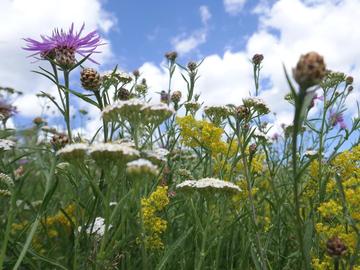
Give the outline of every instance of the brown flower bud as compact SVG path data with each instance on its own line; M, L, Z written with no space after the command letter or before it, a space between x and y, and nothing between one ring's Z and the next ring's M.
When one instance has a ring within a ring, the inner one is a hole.
M178 55L176 51L170 51L172 52L167 52L165 55L166 59L172 62L176 62L175 61Z
M250 112L249 108L243 105L241 105L236 108L236 112L237 116L241 119L247 119L249 117L250 113Z
M264 58L265 57L261 54L255 54L252 59L252 63L255 65L260 65Z
M92 91L98 91L101 85L101 77L100 75L95 69L91 68L85 68L81 71L80 76L80 78L82 86L84 89Z
M134 76L136 79L140 77L140 73L138 69L137 69L132 72Z
M129 90L128 90L125 88L121 87L118 91L118 93L117 94L119 99L122 100L129 100L130 98L130 94Z
M349 86L348 89L348 91L349 93L353 91L353 86Z
M64 134L54 134L50 142L51 143L53 147L56 151L62 148L67 144L70 142L68 136Z
M173 103L178 104L181 98L182 94L180 91L174 91L171 96L171 100Z
M197 67L198 66L196 62L192 61L190 61L187 65L187 66L190 71L194 71Z
M163 103L168 103L169 101L169 95L166 91L162 90L160 94L160 101Z
M327 252L331 257L338 257L343 255L346 253L347 249L346 245L345 245L341 239L336 236L334 236L329 239L328 240L326 244Z
M326 73L326 66L324 60L322 56L315 52L310 52L301 56L296 66L293 70L293 76L295 80L299 85L304 90L319 83L322 80Z
M37 117L33 119L33 123L37 126L39 126L46 123L46 122L43 118L39 117Z
M347 76L345 81L346 85L350 85L354 83L353 82L354 80L352 76L348 76L348 78Z

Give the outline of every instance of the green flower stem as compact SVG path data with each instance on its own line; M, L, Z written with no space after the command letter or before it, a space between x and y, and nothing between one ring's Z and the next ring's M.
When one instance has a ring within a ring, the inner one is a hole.
M305 265L305 269L310 269L310 263L308 254L308 250L304 250L303 231L303 223L300 212L299 183L301 175L298 172L297 155L298 151L297 144L297 138L299 133L299 129L302 125L301 115L302 109L304 105L304 101L306 94L306 89L300 89L299 94L295 98L295 114L293 124L293 128L294 128L292 136L292 159L293 181L293 197L295 208L295 217L298 239L300 247L301 255L302 255L301 266Z
M65 111L64 109L65 114L64 116L66 124L68 136L70 141L72 141L72 137L70 119L70 98L68 88L69 90L69 72L65 70L63 71L64 75L65 91L64 96L65 94Z
M6 253L7 246L10 235L11 226L13 222L15 214L16 202L16 195L18 195L14 192L12 192L12 194L10 204L10 208L8 214L8 218L6 228L5 230L5 234L4 238L2 242L2 246L0 254L0 270L4 269L3 268L3 265Z
M241 147L240 146L241 152L242 161L244 168L245 178L247 183L248 195L249 203L250 201L251 215L252 221L254 225L256 242L255 240L255 243L260 257L262 268L262 269L267 270L266 256L265 255L261 244L260 237L258 231L258 227L257 216L254 199L252 192L251 181L251 176L249 167L246 158L245 148L246 146L242 144L239 137L238 138L238 142ZM243 141L245 141L246 134L243 134Z

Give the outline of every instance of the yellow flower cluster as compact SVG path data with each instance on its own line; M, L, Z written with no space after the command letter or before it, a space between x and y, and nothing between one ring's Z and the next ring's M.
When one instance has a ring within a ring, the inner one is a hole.
M44 219L43 223L48 226L52 226L57 224L66 227L71 227L71 222L68 218L69 216L74 223L75 219L74 221L75 212L76 208L75 209L75 204L69 204L64 210L64 211L66 214L66 215L61 211L60 211L56 214L53 216L48 217Z
M156 190L147 198L142 198L141 203L142 219L145 232L145 236L144 241L147 248L154 250L159 249L163 249L164 245L161 239L161 234L166 230L167 226L167 221L157 216L158 213L164 210L169 203L168 192L168 186L158 186Z
M218 127L212 123L202 120L196 120L193 116L189 115L188 116L182 117L177 118L177 122L181 128L180 133L182 138L182 142L186 145L190 147L201 147L205 149L210 152L213 156L219 153L226 153L227 145L220 139L224 131L222 128Z
M347 247L350 254L354 252L358 240L356 232L349 223L347 217L343 216L343 207L346 206L351 217L359 228L358 222L360 221L360 146L356 146L351 150L343 152L336 157L331 164L332 177L327 181L326 188L327 200L320 204L317 210L324 219L316 224L316 231L320 238L320 242L325 252L326 246L326 241L333 236L339 237ZM329 260L325 258L321 261L317 258L313 258L313 265L314 269L330 269L328 263ZM339 175L345 197L346 205L341 205L341 194L336 187L337 186L336 179ZM315 162L313 162L310 167L310 176L315 178L317 174L317 167ZM353 269L360 268L359 264ZM324 222L330 218L331 222Z
M332 199L331 199L328 201L323 203L322 202L318 208L318 210L320 213L322 217L328 218L341 215L343 207L339 203Z

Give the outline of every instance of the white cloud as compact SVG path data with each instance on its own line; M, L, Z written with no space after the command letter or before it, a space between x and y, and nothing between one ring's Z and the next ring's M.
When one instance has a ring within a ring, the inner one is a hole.
M194 30L191 34L185 33L183 33L175 37L171 40L171 42L177 52L184 55L195 49L202 44L206 42L208 33L208 22L211 18L211 14L208 7L206 6L200 6L199 11L201 20L203 25L200 29Z
M204 5L205 6L200 6L199 10L200 12L201 20L204 25L206 25L209 20L211 19L212 15L210 12L210 11L208 7Z
M37 98L31 95L40 91L47 91L51 90L51 83L45 78L31 72L31 70L36 70L38 65L43 65L43 62L31 63L35 60L26 57L30 54L20 48L26 44L21 38L28 37L39 39L39 34L51 34L52 29L56 27L67 29L73 21L76 27L80 27L85 22L85 33L95 29L99 29L103 32L107 33L116 22L115 18L103 8L101 0L54 0L50 5L48 0L2 0L0 6L0 16L6 23L6 27L0 27L0 55L2 60L0 62L0 85L13 87L18 90L23 91L24 95L16 100L20 115L31 117L37 116L40 111L38 102L36 102ZM102 63L106 62L111 56L111 49L110 45L100 47L103 53L93 56L96 60Z
M357 28L352 26L360 25L360 1L354 0L346 0L342 1L336 0L327 1L323 0L279 0L272 5L267 1L261 1L261 5L255 9L259 17L259 29L249 37L245 49L241 51L227 51L222 55L216 54L207 56L201 67L199 72L201 76L197 85L197 91L202 93L201 100L208 104L225 104L229 102L239 104L242 98L254 90L251 65L248 60L256 53L260 53L264 55L263 67L260 76L268 82L262 91L261 96L276 114L275 126L274 130L280 131L279 127L282 123L289 124L292 120L292 108L283 98L289 90L284 76L282 64L284 63L290 74L300 55L310 51L317 51L324 56L328 67L333 70L344 72L355 77L355 86L347 104L350 111L350 115L354 115L356 108L356 101L360 101L359 83L356 82L357 74L360 74L360 58L354 57L360 54L360 32ZM167 74L152 63L150 77L144 69L144 75L149 78L155 74L150 86L161 85L166 85ZM184 89L185 85L179 78L178 85Z
M223 3L224 3L225 11L231 15L235 15L239 13L243 8L245 4L246 0L224 0Z

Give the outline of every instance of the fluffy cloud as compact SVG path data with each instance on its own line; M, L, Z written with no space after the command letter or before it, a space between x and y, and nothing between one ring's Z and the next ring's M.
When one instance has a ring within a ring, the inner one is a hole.
M200 6L199 11L202 24L202 28L195 30L190 34L186 33L183 33L173 38L171 42L173 46L176 51L183 55L195 49L202 44L206 42L208 33L208 22L211 18L211 14L207 6Z
M231 15L235 15L239 13L243 8L244 4L245 4L246 0L224 0L223 3L224 3L225 11Z
M51 30L56 27L61 28L68 29L73 21L76 27L80 27L85 21L86 25L85 30L87 32L96 29L100 29L103 33L107 33L116 22L113 16L104 9L100 0L61 0L52 1L51 5L48 0L35 0L31 1L23 0L1 0L0 18L6 23L6 27L0 27L0 54L3 58L0 62L0 85L5 86L10 86L24 92L23 96L17 99L15 103L18 107L21 115L32 117L37 115L41 111L36 97L32 94L42 91L48 91L52 92L51 84L44 78L29 71L36 69L43 62L33 63L33 59L27 58L29 53L21 49L25 44L22 38L27 37L38 39L40 34L51 34ZM101 48L104 53L94 56L98 61L105 62L111 57L111 47L108 45Z
M262 53L265 57L261 74L264 80L261 96L269 105L276 115L275 130L279 129L281 123L289 124L292 120L292 107L283 98L289 90L285 80L282 66L284 63L290 73L300 55L309 51L317 51L324 56L329 69L345 72L356 77L360 72L360 58L353 57L360 54L360 32L351 26L360 25L360 2L356 0L331 1L319 0L279 0L272 5L267 1L261 1L254 11L258 16L259 23L258 30L249 37L245 49L240 51L227 51L222 55L215 54L207 56L200 69L201 76L198 82L197 91L202 93L201 99L210 104L240 103L242 98L254 90L251 65L249 60L254 53ZM155 74L154 79L150 81L150 86L163 85L167 78L166 72L152 63L150 70L147 62L143 67L145 76L149 78ZM356 101L360 99L359 85L355 83L355 88L348 103L350 114L354 115L356 107ZM179 78L177 85L184 88L185 84ZM230 3L236 1L224 1Z

